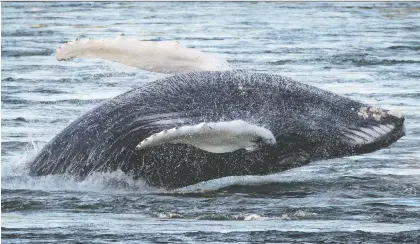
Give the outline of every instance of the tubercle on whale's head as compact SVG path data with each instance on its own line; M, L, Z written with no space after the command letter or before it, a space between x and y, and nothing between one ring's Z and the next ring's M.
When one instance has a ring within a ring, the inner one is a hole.
M357 113L359 116L365 119L371 118L378 122L389 119L400 120L404 120L404 116L402 112L397 110L387 110L383 109L373 106L368 106L364 107L360 107Z
M403 126L405 118L402 112L398 110L388 110L380 108L373 106L367 106L363 107L360 107L358 111L357 110L357 115L362 119L366 120L370 120L379 124L391 124L395 126L395 127L399 127Z

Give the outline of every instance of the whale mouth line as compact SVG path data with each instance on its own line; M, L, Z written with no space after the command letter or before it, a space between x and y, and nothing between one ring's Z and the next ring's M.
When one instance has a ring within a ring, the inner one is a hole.
M405 135L405 127L403 122L399 123L393 124L383 124L375 126L371 126L370 128L363 127L346 131L343 134L345 137L344 141L353 148L351 155L360 154L372 152L378 150L378 149L387 147ZM401 121L405 120L404 117L398 119Z
M387 125L382 125L366 127L361 127L354 129L346 129L343 134L348 138L351 139L350 144L359 145L366 144L370 144L382 139L390 133L395 127L394 125L390 124L385 124Z
M405 135L404 121L405 119L402 112L395 110L388 110L379 108L375 106L361 106L357 112L357 114L361 120L357 122L362 126L355 126L342 128L343 141L354 147L364 147L368 148L371 147L378 148L377 146L385 147L388 146L400 138Z

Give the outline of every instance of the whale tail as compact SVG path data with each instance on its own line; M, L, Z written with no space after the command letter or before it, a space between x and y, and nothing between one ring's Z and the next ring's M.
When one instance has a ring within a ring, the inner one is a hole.
M99 40L91 39L71 41L56 49L56 57L58 61L65 61L77 58L97 58L104 59L149 71L170 74L194 71L221 71L230 69L229 64L223 59L212 54L202 52L196 49L184 47L178 41L142 41L134 39L128 39L121 35L113 39L103 39Z

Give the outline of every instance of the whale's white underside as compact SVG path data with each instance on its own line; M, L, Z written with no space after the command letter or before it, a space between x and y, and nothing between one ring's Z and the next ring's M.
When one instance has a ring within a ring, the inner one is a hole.
M370 144L382 138L392 131L395 127L395 126L391 124L387 124L385 125L381 125L373 126L369 128L358 128L357 130L353 129L350 129L344 130L344 135L349 139L348 143L353 145L357 145Z
M113 39L105 39L97 40L91 39L71 41L63 45L56 50L56 56L57 60L70 60L74 58L100 58L120 63L148 71L172 74L193 71L221 71L230 69L229 64L223 59L212 54L206 53L196 49L184 47L178 41L142 41L134 39L128 39L121 35Z
M245 122L241 120L233 120L235 121L202 123L195 125L189 125L162 131L154 134L140 142L136 148L138 150L144 149L150 147L161 145L165 143L180 144L188 144L209 152L216 153L221 153L232 152L241 149L252 151L258 148L258 143L271 144L275 144L276 140L271 131L265 128Z

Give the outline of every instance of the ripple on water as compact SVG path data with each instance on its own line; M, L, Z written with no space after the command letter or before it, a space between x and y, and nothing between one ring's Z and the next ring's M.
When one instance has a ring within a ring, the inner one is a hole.
M418 38L419 9L416 3L310 3L305 5L292 3L225 3L222 8L220 3L137 3L39 2L35 3L6 3L2 4L2 202L2 241L10 243L80 242L105 242L136 243L140 240L147 242L212 242L304 242L313 243L328 242L417 243L420 238L419 222L420 214L419 191L420 129L418 53L420 45ZM29 177L24 164L65 126L98 104L142 84L166 76L142 71L105 61L76 59L71 62L57 62L54 50L64 42L79 38L111 38L120 33L145 40L179 40L185 45L221 55L237 68L278 74L371 104L402 111L406 116L406 136L389 148L367 155L318 162L282 173L265 176L226 177L171 191L153 188L120 172L94 174L81 182L69 176Z

